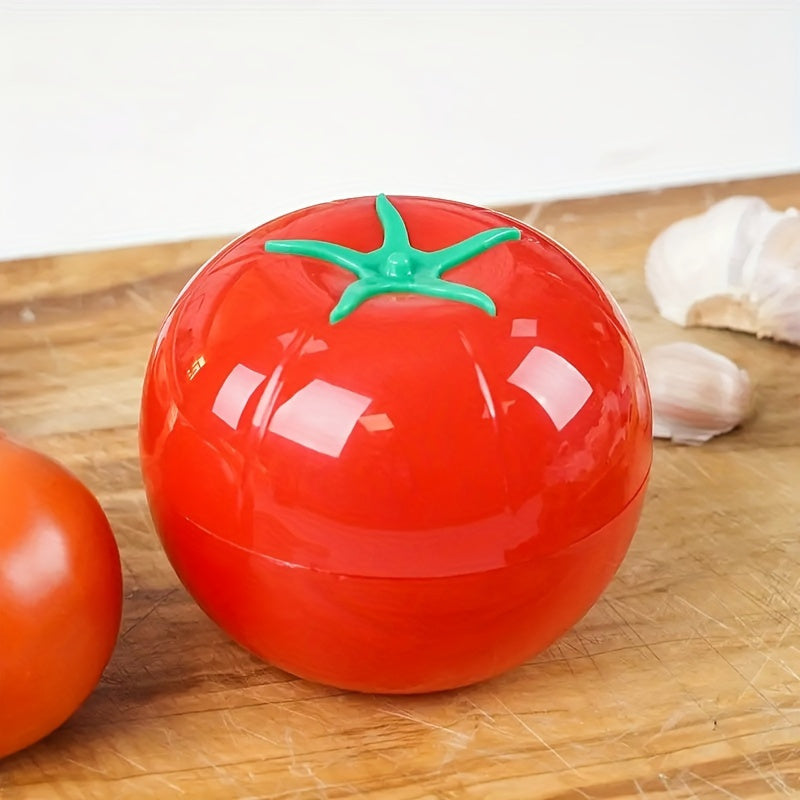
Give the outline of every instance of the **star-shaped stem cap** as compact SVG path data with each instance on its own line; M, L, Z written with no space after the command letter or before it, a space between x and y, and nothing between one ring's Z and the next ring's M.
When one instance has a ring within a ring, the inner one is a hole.
M353 273L358 279L349 285L330 315L331 323L338 322L367 300L378 295L392 293L411 293L471 304L492 315L496 314L495 304L490 297L478 289L442 279L443 273L503 242L522 238L520 231L513 227L499 227L486 230L448 247L433 251L419 250L410 244L406 224L399 212L386 196L382 194L376 197L376 211L383 229L384 237L382 245L375 250L364 252L333 243L317 240L268 240L264 247L267 252L304 256L332 263Z

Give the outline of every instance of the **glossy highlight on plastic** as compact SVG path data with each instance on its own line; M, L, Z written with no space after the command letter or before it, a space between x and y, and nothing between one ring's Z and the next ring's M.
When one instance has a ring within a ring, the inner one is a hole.
M211 259L181 292L159 333L146 373L140 430L143 473L151 508L164 547L177 573L201 606L235 639L265 659L299 676L350 689L379 692L420 692L456 687L497 675L546 647L590 608L620 565L638 521L651 461L651 405L638 348L614 301L576 259L539 232L492 211L445 200L394 196L389 201L406 228L410 247L430 254L500 227L517 233L451 268L448 279L492 298L495 316L470 303L397 290L365 297L332 325L330 314L359 276L309 252L265 250L265 242L315 240L367 255L379 249L387 236L372 196L328 203L288 214L241 237Z

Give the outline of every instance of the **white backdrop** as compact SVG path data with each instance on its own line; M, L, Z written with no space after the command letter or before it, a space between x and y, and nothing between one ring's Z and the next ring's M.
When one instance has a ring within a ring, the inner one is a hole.
M602 192L795 169L800 163L800 9L796 2L561 2L364 2L160 3L0 2L0 258L242 231L282 212L327 198L379 192L432 194L488 204Z

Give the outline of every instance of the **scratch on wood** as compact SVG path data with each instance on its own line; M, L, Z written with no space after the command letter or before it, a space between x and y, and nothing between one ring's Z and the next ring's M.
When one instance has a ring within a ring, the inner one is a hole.
M470 705L493 725L496 723L492 715L487 712L486 710L479 706L469 697L464 697L465 701Z
M722 621L708 614L678 594L675 599L683 603L698 614L726 630L731 632L734 630Z
M659 773L657 777L664 787L668 794L670 798L674 798L675 796L673 793L670 783L671 783L669 776L664 773Z
M707 646L734 672L763 700L767 707L772 709L788 723L790 722L781 709L773 702L749 679L727 658L713 644L710 640L695 628L695 631Z
M383 708L384 713L390 716L408 720L432 729L441 731L465 743L471 741L475 734L467 734L416 716L411 713L389 703L389 707L397 709L394 712Z
M186 794L186 790L174 783L170 781L162 775L155 774L151 776L160 781L173 790L178 792L182 794Z
M735 800L742 800L741 796L733 793L721 786L691 771L689 775L704 783L713 789Z
M225 726L232 734L235 738L235 730L260 740L274 747L279 746L279 742L271 739L265 735L241 724L235 721L232 716L230 710L224 710L221 714L221 718Z
M608 598L606 601L611 608L615 610L618 615L627 622L629 618L620 612L618 608L624 609L628 614L634 618L638 618L657 626L660 624L660 620L646 614L640 609L632 607L619 598Z
M783 790L787 788L781 778L779 783L775 780L775 776L765 773L760 764L749 755L745 753L742 753L743 758L752 769L755 775L756 775L768 786L774 790L776 789L785 793Z
M109 774L108 770L103 770L78 761L74 759L67 757L63 757L64 761L71 763L81 768L100 775L108 778Z
M144 774L148 771L146 767L133 759L125 755L119 751L113 748L109 747L109 751Z
M491 694L495 701L525 730L532 735L535 739L564 765L571 771L575 771L575 767L551 746L531 727L518 715L496 694Z
M178 590L177 587L169 590L153 603L150 609L143 615L129 626L121 635L120 639L123 640L136 628L149 617Z
M644 743L645 747L661 736L665 733L670 731L677 727L678 723L684 718L685 712L681 709L679 709L670 714L660 727L658 731L648 738Z
M770 750L765 751L766 755L769 759L773 772L772 779L781 791L790 797L792 794L791 788L787 785L781 773L778 769L775 763Z

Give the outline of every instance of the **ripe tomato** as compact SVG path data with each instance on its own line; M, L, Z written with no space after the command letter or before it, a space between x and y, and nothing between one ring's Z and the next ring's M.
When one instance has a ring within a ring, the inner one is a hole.
M548 645L588 610L620 564L636 525L651 461L650 404L641 359L631 334L614 302L574 258L540 233L492 211L441 200L384 196L335 202L298 211L257 228L208 261L178 297L157 338L145 379L140 432L143 470L150 503L164 547L179 576L206 612L246 647L296 675L362 691L415 692L459 686L497 674Z
M74 477L50 458L0 437L0 649L0 758L30 745L58 727L78 708L96 685L111 654L119 628L121 609L121 573L118 551L106 517L92 494Z

